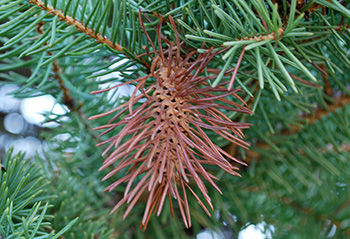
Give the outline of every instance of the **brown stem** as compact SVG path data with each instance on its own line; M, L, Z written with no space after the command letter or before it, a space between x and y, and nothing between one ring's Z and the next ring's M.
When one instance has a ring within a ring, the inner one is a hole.
M100 140L92 131L91 133L91 128L86 122L87 117L81 112L80 107L81 106L77 106L75 101L71 94L70 90L66 87L64 82L60 76L60 72L62 72L57 59L53 61L53 68L54 78L58 80L59 86L63 93L63 98L62 103L66 105L71 112L76 112L78 115L82 120L84 126L89 135L97 141L99 142ZM40 34L44 34L43 28L44 22L39 22L36 27L36 31ZM53 53L51 52L47 52L48 55L53 55ZM44 45L48 45L48 42L45 42Z
M350 205L350 199L348 199L344 201L332 215L332 217L337 217L343 210L347 209Z
M332 91L328 77L326 65L323 63L319 65L322 70L322 77L324 84L324 93L329 96L333 95L332 94Z
M97 33L92 29L90 27L83 25L85 24L81 22L78 20L70 16L66 15L65 16L63 11L56 9L51 6L47 5L45 7L45 3L40 0L29 0L29 3L36 5L42 9L49 12L51 14L57 16L61 20L65 21L66 23L70 25L74 25L77 29L79 31L84 32L84 33L92 38L94 38L97 42L108 45L108 46L117 51L123 52L126 57L130 58L124 51L122 46L118 44L114 44L111 40L106 37L101 35L99 32ZM144 63L144 67L150 68L150 66L149 65Z
M63 93L63 103L68 107L71 112L76 112L81 120L86 130L90 136L98 142L102 141L98 138L96 136L92 131L91 133L91 128L86 122L87 117L85 116L81 110L79 105L77 105L74 99L71 95L71 94L70 90L66 87L64 82L60 76L59 74L61 71L61 69L59 65L57 60L53 60L53 68L54 76L57 80L59 84L59 86ZM48 54L52 54L50 51Z
M63 91L63 101L62 103L66 105L71 111L74 111L74 100L72 96L70 95L70 91L66 88L64 82L60 76L59 75L60 71L61 73L61 69L58 63L58 61L57 59L53 61L53 70L54 76L57 80L59 84L60 89ZM44 33L43 28L44 22L39 22L36 26L36 31L41 35ZM48 55L53 55L53 53L51 52L47 52ZM44 45L48 45L48 42L45 42Z
M328 116L331 112L335 112L338 108L343 108L346 104L350 104L350 96L344 95L342 95L336 99L334 104L328 103L329 110L326 110L322 107L318 107L313 113L313 114L302 117L302 119L304 119L308 125L313 124L324 116ZM297 127L295 126L288 134L293 134L300 131L303 128Z
M53 62L53 68L54 76L57 80L59 84L60 89L63 91L63 102L71 111L74 109L74 105L75 106L73 97L70 95L70 91L66 88L64 83L62 79L59 74L61 71L60 66L59 68L58 62L59 61L55 60ZM52 55L51 51L47 54Z
M338 228L341 226L342 222L337 220L336 220L334 215L329 215L322 213L320 213L315 210L311 208L304 207L301 205L300 205L291 199L286 197L279 197L280 201L285 204L299 211L303 214L310 215L312 215L319 220L323 221L327 221L328 220ZM350 231L349 229L345 229L345 233L349 235ZM347 200L342 204L348 205L349 203L349 201Z
M335 219L340 212L341 212L349 206L350 202L349 200L346 200L339 206L337 210L332 213L328 215L323 213L321 213L312 208L306 207L303 206L299 204L294 200L291 198L283 196L278 195L275 193L270 193L269 196L294 209L300 212L305 215L312 215L319 220L325 221L328 220L330 221L339 228L340 225L341 227L341 222ZM249 191L252 192L263 192L263 191L259 186L255 186L251 188L246 189ZM350 229L345 229L345 233L348 234L350 233Z
M335 112L338 108L343 108L346 104L350 104L350 96L344 95L342 95L336 99L334 104L328 103L328 110L324 109L323 107L319 107L314 110L312 114L302 116L300 119L304 120L305 124L303 125L309 125L313 124L324 116L328 116L331 112ZM254 160L259 160L261 156L258 152L251 150L252 151L247 151L247 157L245 161L245 162L249 164L254 157L256 159ZM284 135L291 135L297 133L301 131L303 127L297 126L292 126L291 129L280 132ZM266 149L270 148L270 147L267 143L263 142L255 144L255 148ZM348 148L347 147L346 144L344 147Z
M155 11L153 11L152 13L152 17L153 16L157 18L162 20L163 22L168 23L169 21L170 20L166 17L165 17L161 14Z
M49 5L45 6L45 3L40 0L29 0L29 3L32 3L47 11L51 14L60 17L58 18L65 21L70 25L74 25L78 30L95 39L99 42L103 44L106 44L115 50L123 52L123 48L119 45L117 44L113 44L112 41L98 33L96 35L95 31L86 26L81 22L80 22L76 19L75 19L70 16L66 16L63 14L65 13L60 10L58 10Z

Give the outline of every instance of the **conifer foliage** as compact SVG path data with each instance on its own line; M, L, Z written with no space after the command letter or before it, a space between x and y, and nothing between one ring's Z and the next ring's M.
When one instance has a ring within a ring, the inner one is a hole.
M40 167L34 164L29 165L28 160L24 160L24 154L13 155L12 148L5 156L2 168L0 172L0 182L2 186L0 190L0 209L1 213L0 224L0 234L1 238L58 238L62 235L76 222L78 218L68 224L67 226L57 233L52 230L52 226L48 221L48 210L49 204L48 199L51 197L48 195L42 198L43 190L48 184L44 182L43 173L40 169Z
M267 223L278 238L322 237L341 238L349 234L349 196L348 173L350 152L349 113L350 80L348 73L350 66L350 2L340 0L239 0L235 1L217 0L165 1L129 0L0 0L0 85L10 84L18 86L12 95L23 99L49 94L66 110L63 115L46 112L46 122L55 121L60 126L44 130L40 137L46 144L45 154L31 159L43 166L37 169L19 153L12 161L11 151L1 162L0 237L57 238L64 234L70 238L159 238L172 237L192 238L204 228L223 233L228 230L233 237L250 224ZM37 178L39 174L47 178L47 184ZM135 228L140 222L143 232ZM37 197L43 190L46 197ZM309 227L297 227L304 222Z

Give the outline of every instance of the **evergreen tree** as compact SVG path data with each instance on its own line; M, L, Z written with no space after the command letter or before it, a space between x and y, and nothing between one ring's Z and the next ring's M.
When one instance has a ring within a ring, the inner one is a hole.
M237 238L240 231L252 224L261 224L275 238L348 238L350 233L350 81L348 72L350 67L350 2L334 0L235 0L148 1L128 0L0 0L0 84L19 86L10 94L22 99L50 94L67 110L65 114L46 113L46 122L57 122L59 126L42 130L39 137L47 143L45 153L28 159L21 153L15 155L10 149L1 159L0 186L0 238L193 238L205 229L218 233L224 238Z

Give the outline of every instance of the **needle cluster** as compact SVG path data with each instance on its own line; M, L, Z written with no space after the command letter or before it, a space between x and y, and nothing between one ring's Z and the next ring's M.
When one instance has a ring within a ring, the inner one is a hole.
M143 24L141 13L139 16L142 27L153 48L153 52L147 52L147 56L152 59L151 71L149 75L106 89L93 92L100 93L127 84L136 83L136 87L129 101L108 112L90 118L94 119L113 114L109 123L96 129L105 129L101 136L122 125L123 129L114 136L100 143L99 145L109 144L104 154L114 148L104 162L101 170L113 166L113 170L105 176L104 180L121 171L126 171L125 175L105 189L111 191L124 182L127 185L123 197L112 211L117 210L124 202L129 204L124 215L124 219L143 194L149 195L141 225L145 228L152 213L160 214L167 197L173 215L173 205L172 200L177 200L179 209L186 227L191 227L190 208L187 194L188 190L197 200L206 213L210 216L208 209L190 185L196 185L200 190L208 206L213 209L210 197L203 180L207 180L213 187L221 193L220 189L213 181L218 179L205 169L205 165L216 165L232 175L238 175L236 167L232 165L231 161L244 164L212 142L206 131L210 130L240 147L247 148L248 144L242 140L244 136L242 130L249 127L248 123L233 122L223 111L233 111L251 114L250 110L243 106L244 102L238 95L239 89L228 90L223 86L229 82L221 83L215 87L208 86L208 80L214 79L216 75L203 76L203 72L213 57L219 53L210 49L200 54L195 50L183 56L179 39L174 21L169 15L169 19L175 33L176 42L171 42L162 35L161 30L162 19L157 27L158 51L155 47ZM236 102L226 99L233 96ZM162 49L163 45L167 45L167 49ZM146 82L154 82L147 86ZM124 118L120 116L127 114Z

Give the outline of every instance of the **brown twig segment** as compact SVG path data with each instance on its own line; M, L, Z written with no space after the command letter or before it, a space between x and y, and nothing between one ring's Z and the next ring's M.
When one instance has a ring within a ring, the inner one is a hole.
M327 68L325 64L323 63L319 65L322 70L322 77L324 84L324 93L328 95L329 96L333 95L332 94L332 89L330 85L329 79L327 71Z
M163 22L168 23L169 21L170 20L166 17L165 17L161 14L155 11L153 11L152 13L152 17L153 16L159 19L162 19Z
M54 76L57 80L59 84L59 86L63 93L63 103L72 111L74 111L74 99L71 95L71 91L66 88L64 82L62 79L59 75L59 74L61 71L60 67L57 60L54 60L53 63L53 68Z
M71 111L75 111L74 106L74 98L70 95L70 91L66 88L64 82L60 76L59 75L60 71L61 73L61 69L58 63L58 61L57 59L53 61L53 70L54 76L57 80L59 84L59 86L63 93L63 101L62 103L66 105ZM45 23L43 22L39 22L36 27L36 31L41 35L44 33L43 28L43 27ZM51 52L47 52L48 55L51 56L54 54ZM48 43L49 42L45 42L44 45L47 45Z
M50 14L54 15L67 22L67 24L74 25L78 30L95 39L99 42L103 44L106 44L113 49L117 51L123 52L123 47L117 44L113 44L112 41L98 33L97 33L92 29L87 26L86 26L81 22L76 19L75 19L70 16L66 16L63 11L56 9L49 5L45 6L45 3L40 0L29 0L29 3L36 5L42 9L49 12Z
M328 110L327 110L322 107L320 107L313 111L314 112L310 115L307 115L301 118L308 124L308 125L313 124L324 116L328 116L330 113L334 112L339 108L343 108L346 104L350 104L350 96L346 95L341 95L343 96L338 97L333 104L329 103L328 104ZM289 131L288 130L288 134L293 134L300 131L303 128L295 126Z
M311 215L319 220L325 221L330 220L335 226L336 224L337 228L341 227L341 221L336 220L337 212L337 210L334 214L336 215L329 215L322 213L321 213L314 209L300 205L291 199L286 197L280 196L273 196L281 202L290 207L301 212L302 214L307 215ZM345 207L349 206L349 200L345 200L338 209L342 210L345 209L341 207ZM350 234L350 230L349 229L345 229L346 234Z
M335 30L338 32L341 32L343 30L348 30L350 27L350 25L348 24L344 24L340 23L340 25L333 28Z
M59 86L63 93L63 98L62 103L66 105L69 109L72 112L76 112L78 116L82 119L82 122L86 130L90 136L98 142L100 141L100 139L96 137L96 135L91 131L91 127L87 124L86 118L87 118L85 114L81 111L80 106L76 104L75 98L71 95L71 91L66 87L64 82L59 74L62 73L61 67L60 67L57 59L52 62L53 67L52 72L53 70L54 77L58 82ZM40 34L44 34L43 26L46 24L43 22L39 22L36 27L36 31ZM54 54L50 51L46 53L50 56ZM44 45L48 45L48 42L45 42Z
M313 124L324 116L326 116L333 112L334 112L339 108L343 108L346 104L350 104L350 96L345 95L341 95L343 96L338 97L335 102L334 104L328 103L328 110L324 109L323 107L319 107L313 111L313 113L309 115L306 115L300 118L301 119L305 121L304 125L309 125ZM247 157L245 161L249 164L254 157L256 161L257 160L261 157L259 153L253 150L249 150L251 151L247 152ZM297 126L292 126L291 130L286 130L281 133L284 135L291 135L297 133L301 131L303 127ZM266 143L259 143L254 146L256 148L267 149L271 147Z

